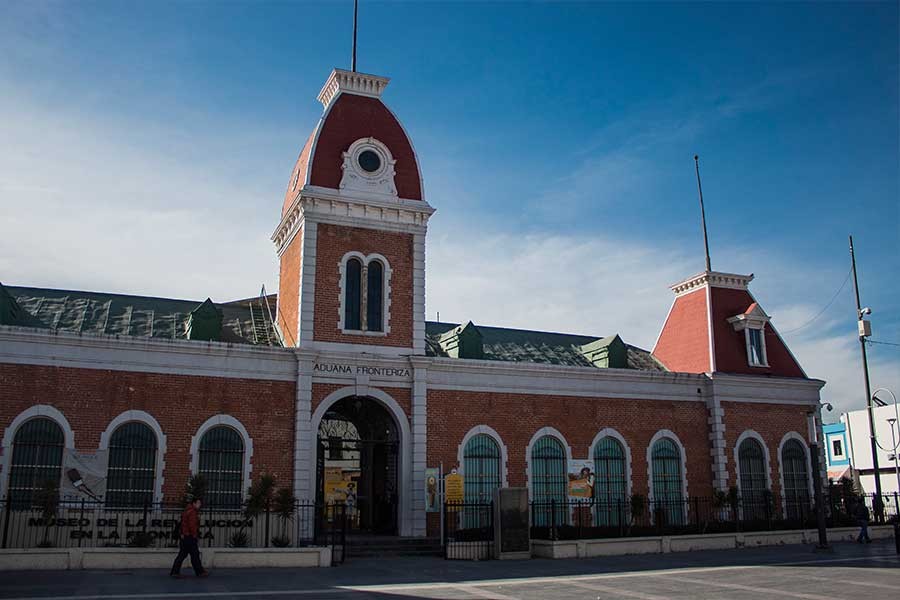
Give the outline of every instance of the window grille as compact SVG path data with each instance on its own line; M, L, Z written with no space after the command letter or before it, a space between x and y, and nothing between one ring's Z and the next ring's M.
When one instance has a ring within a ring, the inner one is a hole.
M112 434L109 444L109 456L107 480L106 505L112 507L141 507L152 503L155 479L157 444L156 435L147 424L139 422L129 422L118 427Z
M782 464L787 518L793 520L802 518L809 508L809 481L806 456L804 449L798 441L793 439L787 441L782 448Z
M740 489L741 505L744 520L764 519L769 516L766 504L765 493L768 488L764 450L757 440L749 438L742 441L738 450L738 454L740 473Z
M629 508L629 503L626 495L625 456L623 447L615 438L608 436L603 438L596 444L594 452L594 461L595 483L594 487L595 509L595 520L598 526L618 526Z
M12 458L10 467L8 499L13 506L30 506L35 500L36 492L49 482L59 486L64 448L64 435L60 426L50 418L40 417L28 420L17 430L13 441Z
M538 509L534 514L534 526L545 526L550 524L550 514L551 500L556 502L556 513L555 523L558 525L566 523L566 504L568 483L566 454L562 444L555 436L542 436L533 446L531 452L531 468L532 500L538 504Z
M207 481L207 495L204 502L214 508L238 509L241 505L243 496L244 443L239 433L229 426L216 426L204 433L199 446L199 472Z
M673 525L680 525L684 523L683 490L683 481L681 453L674 441L668 438L662 438L655 443L652 449L652 464L653 474L652 483L654 516L664 518L664 524Z
M491 502L493 498L493 490L501 486L500 461L500 450L496 442L491 436L484 434L478 434L469 439L464 449L464 493L466 502Z

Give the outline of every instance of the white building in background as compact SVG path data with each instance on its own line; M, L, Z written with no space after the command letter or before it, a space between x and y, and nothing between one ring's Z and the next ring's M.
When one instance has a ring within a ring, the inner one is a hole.
M900 422L890 422L897 417L895 404L886 406L876 407L874 411L876 438L880 446L877 450L882 491L885 494L900 493L900 481L897 474L896 451L892 446L900 443ZM865 493L873 493L875 489L873 461L870 440L868 415L867 410L863 409L842 414L840 421L846 425L846 434L850 449L850 461L853 467L858 473L860 484Z

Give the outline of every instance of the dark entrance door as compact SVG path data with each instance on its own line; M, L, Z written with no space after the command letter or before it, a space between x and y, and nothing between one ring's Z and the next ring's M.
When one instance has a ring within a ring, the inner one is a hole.
M396 535L397 527L399 443L396 424L388 411L377 402L369 398L351 397L340 400L329 409L319 426L317 464L317 498L327 503L346 503L351 531Z

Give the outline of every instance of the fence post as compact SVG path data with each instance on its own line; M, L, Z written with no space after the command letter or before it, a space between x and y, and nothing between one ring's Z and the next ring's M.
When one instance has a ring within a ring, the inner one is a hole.
M7 548L8 531L11 515L11 503L10 494L8 493L5 506L4 513L4 524L2 538L2 544L0 544L4 549Z
M624 519L623 502L621 498L617 500L618 504L618 512L619 534L621 538L624 534Z
M444 558L447 559L447 551L448 545L447 543L449 523L447 519L447 502L445 498L441 504L441 518L444 524L444 526L441 531L441 543L444 553Z
M82 547L83 533L84 508L85 503L85 499L81 497L80 503L79 526L79 536L78 547Z
M553 498L551 498L550 505L550 539L555 541L557 539L556 526L556 512L555 508L556 500Z
M143 526L142 529L142 533L146 534L147 528L148 505L145 499L143 506L143 511L142 522ZM82 501L83 503L83 498Z
M698 533L701 533L701 522L699 508L699 497L694 496L694 519L696 520L697 530Z
M265 519L265 547L268 548L270 539L270 508L267 504L266 508Z

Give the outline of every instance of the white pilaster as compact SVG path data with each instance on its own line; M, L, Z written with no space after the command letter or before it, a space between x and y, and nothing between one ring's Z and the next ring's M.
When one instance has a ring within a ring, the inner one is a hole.
M313 340L313 332L315 301L315 294L317 231L317 222L306 220L303 227L303 237L300 288L300 300L297 339L298 346L308 346Z
M728 481L727 460L725 448L725 437L724 410L713 386L709 386L707 399L708 417L708 435L710 443L710 450L713 486L717 490L728 492Z
M425 355L425 232L413 234L413 354L420 355Z
M311 431L312 377L313 367L315 356L301 351L295 351L297 360L296 415L294 449L294 493L296 498L301 501L315 501L315 481L316 473L312 471L313 454L316 432Z
M427 359L412 357L410 359L413 375L412 402L412 475L411 479L412 517L412 536L422 537L426 536L425 483L424 479L427 460Z

